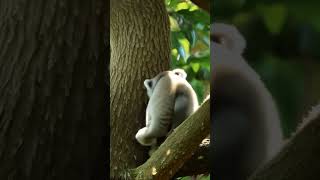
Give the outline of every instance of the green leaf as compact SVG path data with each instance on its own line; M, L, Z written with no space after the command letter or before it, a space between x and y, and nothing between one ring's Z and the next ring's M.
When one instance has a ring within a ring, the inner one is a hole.
M179 3L175 9L175 11L177 11L185 9L189 9L190 5L186 2L181 2L183 3Z
M181 56L185 61L186 57L186 54L184 49L181 45L178 49L179 54L178 58L179 56L178 61L180 58Z
M194 47L197 40L196 32L193 30L189 31L187 34L186 32L186 36L189 41L191 45L191 47Z
M170 6L171 0L165 0L165 4L168 6Z
M190 54L189 56L190 52L190 43L186 38L182 38L177 40L179 41L179 42L181 46L180 46L178 50L180 55L182 56L185 61L189 58ZM183 52L182 50L183 48Z
M180 28L176 19L171 16L169 16L170 27L171 31L180 31Z
M184 16L186 20L187 19L189 20L194 24L198 23L205 24L209 24L210 22L210 17L208 13L200 9L192 11L186 10L185 9L183 10L177 11L177 13Z
M258 11L261 15L264 20L264 22L269 31L273 34L276 34L280 32L281 31L286 20L288 15L288 11L285 5L278 3L279 4L265 5L259 5L257 9Z
M200 68L200 64L198 63L190 63L191 66L194 72L197 73L198 72Z
M174 9L178 6L177 5L182 1L180 0L166 0L167 6L168 7Z

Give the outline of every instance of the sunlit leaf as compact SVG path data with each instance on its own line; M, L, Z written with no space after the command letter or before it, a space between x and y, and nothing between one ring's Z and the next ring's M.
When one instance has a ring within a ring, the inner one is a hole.
M198 72L200 68L200 64L198 63L190 63L191 67L192 67L193 71L197 73Z
M174 17L169 16L170 25L171 31L180 31L179 25L178 24L176 20L177 19L172 18Z
M165 0L165 4L168 6L170 6L171 0Z
M194 11L199 9L199 7L195 5L192 5L189 10L190 11Z
M177 5L182 1L180 0L166 0L167 6L168 7L174 9L178 6Z
M172 55L177 56L178 53L177 49L172 49L171 52Z
M185 9L189 9L190 5L186 2L181 2L183 3L179 3L175 9L175 11L177 11Z
M190 42L185 38L180 39L178 40L181 45L180 47L182 47L184 53L182 54L180 53L180 49L179 47L179 52L182 57L183 55L184 60L188 60L187 59L190 55L189 56L190 52Z

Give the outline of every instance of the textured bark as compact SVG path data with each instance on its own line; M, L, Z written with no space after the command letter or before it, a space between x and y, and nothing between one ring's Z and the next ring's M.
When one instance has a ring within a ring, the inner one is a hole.
M134 170L133 173L136 177L134 178L141 180L156 179L163 180L172 178L184 164L188 160L190 159L197 148L203 139L209 134L210 130L210 99L205 101L201 107L192 115L179 126L170 135L165 141L152 155L148 160L148 161Z
M32 1L22 0L0 0L0 179L34 180L67 179L87 180L92 179L101 179L106 177L105 171L107 150L107 114L109 109L106 102L108 90L104 77L107 72L107 58L109 54L109 48L106 44L108 40L108 17L109 3L101 0L78 1L56 0L48 1L36 0Z
M209 174L210 172L210 139L204 139L200 145L193 154L191 158L187 161L175 175L175 177L180 177L197 175L204 174Z
M110 109L111 113L111 158L110 171L111 178L119 179L120 178L126 178L125 170L136 167L144 162L147 157L147 148L143 147L137 143L134 137L137 131L145 125L145 112L147 100L146 90L143 85L144 80L154 76L160 72L169 69L170 45L169 35L170 31L168 18L164 2L163 0L111 0L110 34L111 52L110 77L111 87L110 91L111 105Z

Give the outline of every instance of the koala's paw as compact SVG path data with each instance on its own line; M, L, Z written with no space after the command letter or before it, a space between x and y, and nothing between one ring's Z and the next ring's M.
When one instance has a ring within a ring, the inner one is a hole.
M145 128L140 129L135 136L136 139L141 145L146 146L150 146L156 143L156 138L148 138L147 135L148 128L147 127L143 127Z

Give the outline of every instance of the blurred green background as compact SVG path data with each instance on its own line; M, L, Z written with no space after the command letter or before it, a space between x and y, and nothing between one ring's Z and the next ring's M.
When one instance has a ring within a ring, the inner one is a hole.
M190 1L188 0L166 0L167 10L170 18L171 34L171 68L181 68L185 69L188 75L187 79L191 84L195 90L198 96L199 102L202 102L206 94L210 93L210 48L210 17L209 13L199 8Z
M221 22L235 25L244 36L247 42L247 47L245 51L244 56L252 67L258 72L275 99L280 110L284 135L288 138L302 118L306 116L312 105L316 104L320 98L320 53L319 49L320 41L320 18L319 13L320 1L307 1L287 0L283 1L275 0L234 0L224 1L220 0L211 2L211 20L214 22Z

